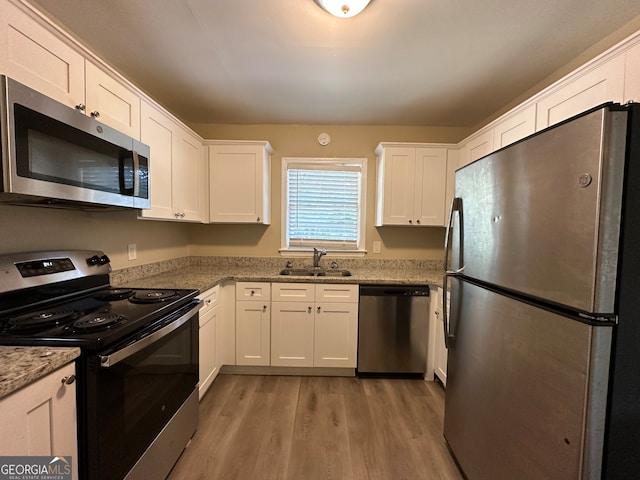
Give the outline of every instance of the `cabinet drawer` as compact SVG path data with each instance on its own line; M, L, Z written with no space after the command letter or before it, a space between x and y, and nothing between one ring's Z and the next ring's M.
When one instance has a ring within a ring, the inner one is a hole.
M272 286L272 299L273 301L314 302L315 294L315 288L314 284L304 283L274 283Z
M358 301L359 290L358 285L336 284L315 284L315 302L336 302L357 303Z
M202 306L199 312L201 317L217 305L219 301L219 285L217 285L212 288L201 293L197 298L202 301Z
M270 301L270 292L271 284L266 282L238 282L236 285L236 300L259 301Z

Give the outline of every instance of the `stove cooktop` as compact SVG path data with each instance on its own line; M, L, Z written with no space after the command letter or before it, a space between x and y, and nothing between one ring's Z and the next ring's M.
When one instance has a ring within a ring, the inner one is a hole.
M76 346L95 351L115 344L127 336L189 303L197 296L198 290L174 289L121 289L105 288L74 299L32 308L0 318L0 345L31 345Z

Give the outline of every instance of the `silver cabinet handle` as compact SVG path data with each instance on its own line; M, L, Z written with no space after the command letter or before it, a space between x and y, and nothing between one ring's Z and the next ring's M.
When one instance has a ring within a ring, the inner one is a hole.
M65 385L69 385L74 383L76 379L76 377L73 373L72 375L64 376L61 380L61 384Z
M446 229L444 255L444 263L443 292L443 307L442 307L444 327L445 344L448 349L451 345L455 336L450 332L450 323L449 314L447 306L448 290L448 278L462 275L465 267L463 266L456 270L450 270L448 265L450 246L450 237L452 233L454 212L458 212L459 224L458 234L460 242L462 240L463 218L463 209L462 198L456 197L452 199L448 222ZM460 252L462 252L462 245L460 245ZM462 253L459 254L462 258Z
M74 107L79 111L81 112L85 112L86 108L86 105L82 103L79 104Z
M100 113L97 111L92 111L90 115L92 115L90 116L96 119L100 117Z

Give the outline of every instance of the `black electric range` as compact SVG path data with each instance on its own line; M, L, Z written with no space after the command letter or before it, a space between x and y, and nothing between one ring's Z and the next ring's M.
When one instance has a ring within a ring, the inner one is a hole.
M184 289L112 288L109 281L110 260L102 251L50 251L0 256L0 346L59 346L80 347L81 353L76 362L76 392L78 420L78 465L82 480L113 480L145 478L164 478L197 428L198 418L198 290ZM60 457L66 452L53 452Z

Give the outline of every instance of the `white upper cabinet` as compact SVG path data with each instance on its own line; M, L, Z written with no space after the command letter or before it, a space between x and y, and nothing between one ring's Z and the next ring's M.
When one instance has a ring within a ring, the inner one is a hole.
M130 89L87 60L85 64L86 76L86 113L120 131L136 139L140 139L140 97Z
M209 219L210 223L247 223L270 224L270 185L271 177L270 168L272 149L268 142L258 141L208 141L209 149Z
M72 108L84 103L85 93L84 57L66 42L44 27L33 18L16 6L7 1L1 1L0 6L0 63L2 73Z
M625 53L625 71L624 94L624 102L634 101L635 102L640 102L640 42L638 42Z
M444 226L447 185L447 146L430 146L419 144L400 144L380 143L376 150L378 165L377 173L376 226L393 225L424 226Z
M151 209L140 211L140 217L145 218L200 222L206 217L206 162L204 149L200 140L181 127L160 110L143 100L141 122L141 141L150 146L150 183Z
M458 166L461 167L470 163L494 151L493 145L494 139L494 133L492 128L488 129L484 129L465 140L460 149L459 155Z
M2 30L0 41L0 70L14 79L60 102L96 118L100 121L136 139L140 139L140 97L126 85L108 74L83 56L73 44L52 29L44 26L31 11L31 15L6 0L0 3L0 26Z
M624 55L619 55L606 62L581 74L579 73L565 82L560 82L557 87L541 97L537 104L536 123L536 132L567 119L588 109L609 101L622 102L624 94L625 62Z
M206 151L201 140L184 128L178 126L177 133L177 149L172 168L172 173L174 180L173 200L181 220L196 222L204 222L207 217L207 176Z
M519 109L507 116L503 118L493 126L493 149L497 150L513 143L535 133L536 123L536 105L532 104L524 108Z

